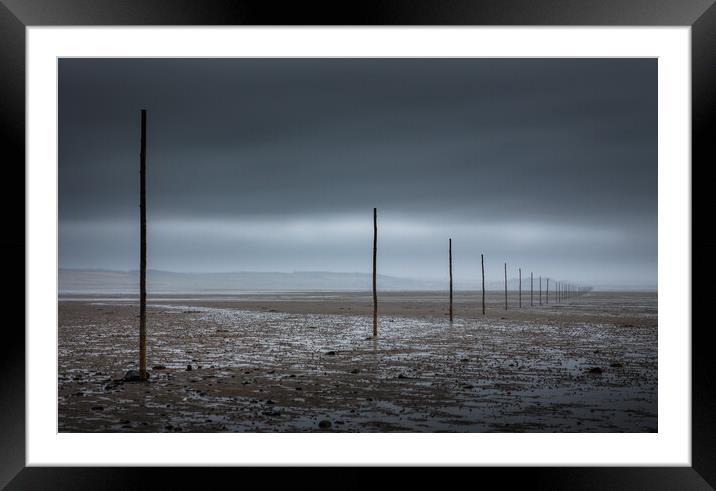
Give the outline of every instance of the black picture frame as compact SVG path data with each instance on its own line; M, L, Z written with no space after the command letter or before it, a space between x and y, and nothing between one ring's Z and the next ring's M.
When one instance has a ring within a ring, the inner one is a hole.
M708 281L716 277L716 269L710 261L716 251L716 235L709 226L696 227L696 216L709 210L703 188L709 185L708 179L695 179L712 161L710 125L716 105L716 7L713 0L409 0L346 2L287 2L279 7L270 2L207 0L0 0L0 119L6 142L2 148L4 190L1 194L6 229L0 239L8 279L15 281L5 294L5 305L21 314L24 326L25 290L17 284L19 277L25 286L25 240L25 214L17 212L24 200L25 136L25 28L29 26L204 25L457 25L691 26L692 96L692 262L699 258L698 275L692 275L692 302L701 312L708 303ZM480 479L496 477L502 486L518 484L555 489L710 489L716 486L716 360L712 353L711 324L692 322L693 326L674 326L692 331L692 467L479 468ZM13 489L134 489L152 486L148 474L162 479L162 487L186 487L194 476L189 469L25 467L25 337L18 321L3 325L3 351L0 357L0 424L0 485ZM242 479L261 478L269 474L265 469L191 469L214 481L242 471ZM337 485L364 488L372 482L356 469L344 470ZM459 473L450 475L454 480L466 477ZM422 471L411 474L421 480Z

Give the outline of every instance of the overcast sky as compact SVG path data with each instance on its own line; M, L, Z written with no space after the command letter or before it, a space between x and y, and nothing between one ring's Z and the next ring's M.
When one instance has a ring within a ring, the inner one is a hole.
M140 108L148 110L148 268L175 271L371 271L372 207L379 207L379 270L381 274L428 279L447 277L447 238L453 237L456 281L478 276L480 253L485 252L487 277L500 278L505 260L513 277L518 266L544 276L595 285L657 285L657 60L605 59L64 59L59 61L59 267L138 270Z

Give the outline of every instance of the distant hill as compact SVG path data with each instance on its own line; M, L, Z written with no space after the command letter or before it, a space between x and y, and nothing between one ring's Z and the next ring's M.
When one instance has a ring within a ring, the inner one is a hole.
M372 275L368 273L302 272L283 273L278 272L184 273L151 270L147 272L148 290L157 293L209 293L253 291L348 290L371 290ZM134 271L83 270L59 269L59 291L64 294L81 293L138 293L139 273ZM385 290L431 290L448 288L445 282L427 281L379 275L377 279L379 288Z
M264 291L370 291L372 283L371 273L305 271L301 272L238 272L216 273L185 273L151 270L147 272L148 289L154 293L222 293ZM59 269L59 293L64 294L79 294L102 293L107 294L138 293L139 271ZM411 291L448 290L447 279L441 281L415 279L382 275L378 275L378 289L383 290L404 290ZM624 285L604 286L598 285L594 290L657 290L649 286L628 286ZM476 278L474 282L454 281L455 290L481 290L481 282ZM490 291L501 291L504 287L503 280L486 281L486 289ZM507 287L511 291L517 291L519 283L517 278L509 278ZM529 276L522 278L522 290L529 293ZM538 278L534 278L534 288L536 293L539 287ZM554 280L550 279L550 292L554 292ZM546 290L546 279L542 279L542 289Z

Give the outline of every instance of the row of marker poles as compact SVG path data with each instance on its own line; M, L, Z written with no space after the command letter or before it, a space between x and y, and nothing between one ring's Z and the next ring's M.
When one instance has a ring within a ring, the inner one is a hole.
M377 284L377 208L373 209L373 259L372 282L373 304L373 336L378 336L378 307ZM559 302L589 290L570 283L556 282L553 286L553 297ZM449 297L449 309L448 313L450 322L454 320L453 295L453 260L452 241L450 237L448 241ZM484 254L481 254L482 290L482 314L486 315L485 281ZM507 262L504 262L504 288L505 310L509 310ZM518 267L518 306L522 309L522 270ZM530 306L534 306L534 274L530 271ZM538 282L539 286L538 293L539 306L543 304L542 287L542 277L539 275ZM546 278L545 304L549 304L550 278Z
M576 285L571 283L557 282L553 282L553 298L558 303L570 298L581 295L590 290L590 288ZM449 242L449 319L451 323L454 317L453 300L453 287L452 240L450 237ZM481 254L482 290L482 314L486 315L485 283L484 254ZM504 290L505 310L509 309L508 296L508 285L507 262L504 262ZM522 270L518 267L518 308L522 309ZM530 306L534 306L534 277L533 272L530 272ZM550 278L545 278L546 282L546 287L544 299L544 304L549 304L550 282ZM538 282L539 286L538 293L538 299L539 305L543 305L542 286L542 277L539 275Z

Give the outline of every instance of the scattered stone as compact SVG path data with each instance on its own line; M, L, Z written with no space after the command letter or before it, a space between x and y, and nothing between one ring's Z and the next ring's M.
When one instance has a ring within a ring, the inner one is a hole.
M318 428L326 429L331 427L332 425L330 421L326 420L321 420L318 425L320 427Z
M324 354L327 356L335 356L336 354L336 352L334 351L329 351Z
M189 363L186 368L186 371L192 371L192 367Z
M463 358L459 361L464 362L468 362L469 360L469 358Z
M266 404L271 405L275 404L275 402L270 399L269 398L266 402Z
M128 370L123 378L124 383L125 382L139 382L143 380L140 376L140 372L137 370ZM149 373L146 373L146 378L145 380L149 378Z
M399 374L397 378L400 379L407 379L408 377L401 373L402 374Z
M601 375L603 372L603 370L599 367L593 367L588 370L588 373L597 375Z
M295 390L298 391L302 391L302 388L300 387L295 387Z
M104 409L104 407L102 406L93 406L92 405L91 410L96 411L103 411Z
M473 387L473 386L469 384L466 384L462 386L463 388L468 389L472 389Z
M357 374L361 371L358 369L354 369L349 373L353 374Z
M619 362L614 362L610 364L610 367L615 368L623 368L623 364Z
M156 365L151 368L154 370L162 370L166 369L166 366L162 365Z

